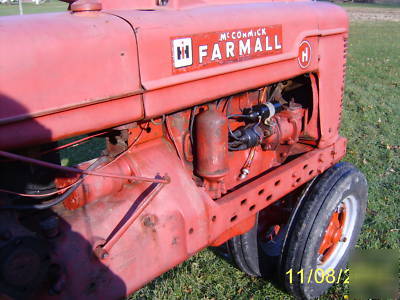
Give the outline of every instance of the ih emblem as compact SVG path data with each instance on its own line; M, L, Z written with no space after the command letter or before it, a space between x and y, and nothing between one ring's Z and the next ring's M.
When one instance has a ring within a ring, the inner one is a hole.
M311 50L311 46L309 42L304 40L300 45L298 55L298 62L301 68L306 68L310 65L311 61L311 54L312 56Z
M174 66L175 68L179 68L188 66L192 65L193 61L192 48L192 39L190 38L179 38L181 39L177 39L173 40L173 50Z

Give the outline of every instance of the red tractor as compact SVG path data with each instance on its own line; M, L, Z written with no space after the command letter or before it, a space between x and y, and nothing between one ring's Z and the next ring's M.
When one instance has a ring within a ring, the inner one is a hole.
M367 201L367 183L362 173L349 163L341 162L346 150L346 139L339 135L346 63L348 20L345 12L335 5L310 1L186 0L80 0L70 3L68 12L36 15L1 17L0 26L0 294L11 299L117 299L130 294L148 282L206 247L225 244L238 267L251 276L275 276L287 291L299 298L312 299L324 293L331 284L347 279L346 263L362 227ZM75 147L93 138L99 139L104 145L99 157L73 166L60 164L60 151Z

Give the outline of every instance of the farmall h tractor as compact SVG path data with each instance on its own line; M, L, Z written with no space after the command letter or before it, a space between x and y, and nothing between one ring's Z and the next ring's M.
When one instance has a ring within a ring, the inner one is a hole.
M343 95L348 32L348 20L344 10L331 4L305 1L183 0L81 0L70 3L68 12L0 18L0 294L12 299L117 299L129 294L206 247L225 244L238 267L251 276L274 275L286 290L298 298L314 298L327 291L333 281L346 280L346 263L362 227L367 201L367 184L363 175L351 164L339 161L345 156L346 139L339 135ZM60 164L60 150L81 144L93 138L102 139L106 144L98 158L70 166Z

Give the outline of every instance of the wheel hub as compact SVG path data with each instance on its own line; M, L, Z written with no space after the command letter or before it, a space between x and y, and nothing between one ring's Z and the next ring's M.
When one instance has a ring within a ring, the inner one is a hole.
M320 256L320 262L324 262L331 256L338 244L342 239L343 230L346 218L346 209L345 204L342 204L333 214L327 228L322 242L318 252Z
M342 200L333 213L329 222L323 234L323 238L317 253L317 265L325 271L336 268L336 267L341 260L348 248L352 239L354 230L358 216L358 202L354 195L349 195Z

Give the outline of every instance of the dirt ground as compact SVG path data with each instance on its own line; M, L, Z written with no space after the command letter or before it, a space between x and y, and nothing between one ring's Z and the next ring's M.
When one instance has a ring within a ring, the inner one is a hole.
M362 7L345 7L348 13L351 21L393 21L400 22L400 8L384 8Z

